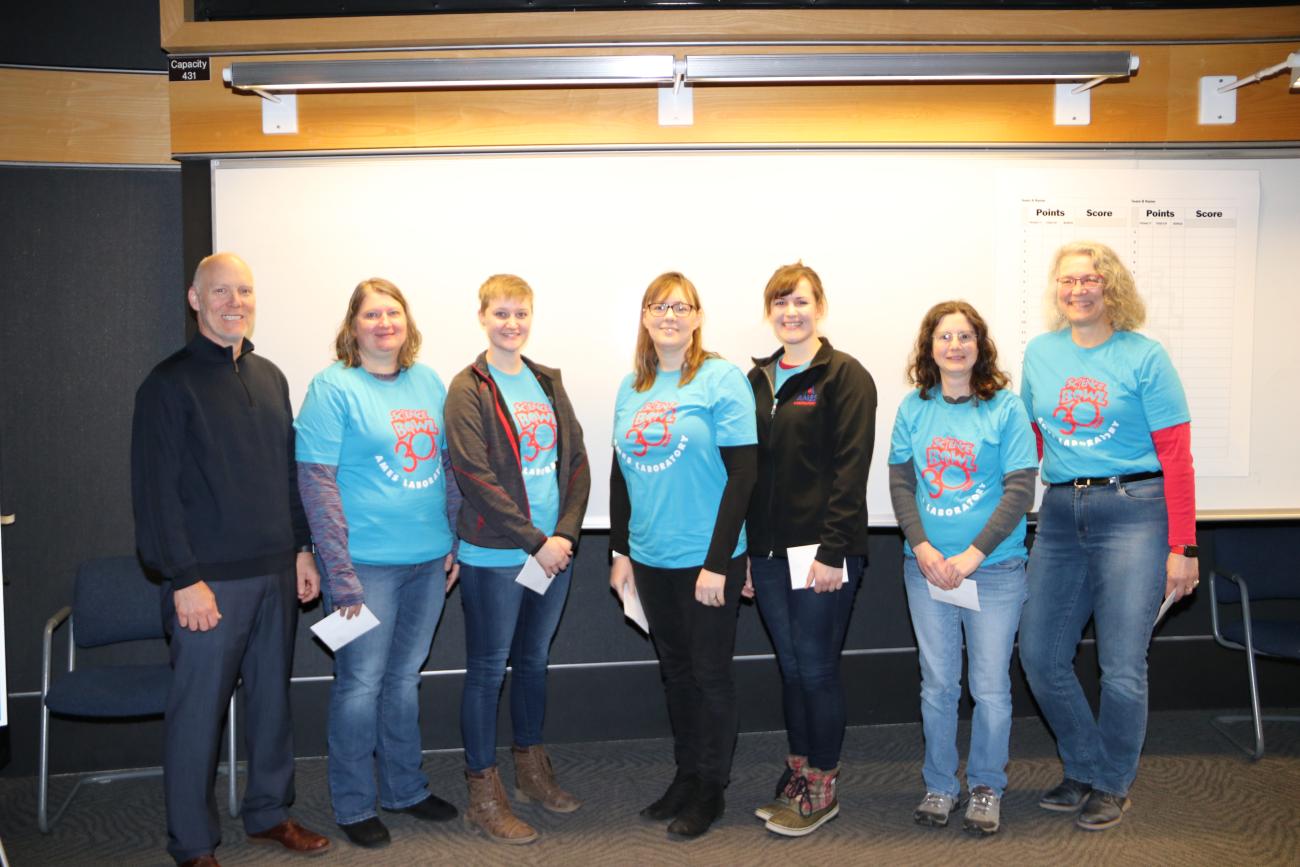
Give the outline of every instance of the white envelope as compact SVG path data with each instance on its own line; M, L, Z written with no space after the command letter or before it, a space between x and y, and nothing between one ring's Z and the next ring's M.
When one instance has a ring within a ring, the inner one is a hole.
M622 593L623 611L624 615L638 626L646 635L650 634L648 621L633 582L629 581L624 585Z
M807 589L807 577L819 545L813 544L802 546L790 547L786 549L792 589ZM842 583L848 583L846 563L842 563L843 577Z
M977 583L969 578L965 578L955 589L945 590L927 582L929 593L932 599L976 611L981 611L978 597Z
M1153 626L1158 625L1170 608L1178 598L1173 592L1165 598L1156 616Z
M332 650L336 651L349 643L356 638L379 625L379 621L370 609L363 604L359 613L351 619L344 619L341 609L337 609L331 614L310 626L314 634Z
M544 595L551 585L553 578L547 576L544 569L533 556L529 556L515 580L518 583L540 595Z

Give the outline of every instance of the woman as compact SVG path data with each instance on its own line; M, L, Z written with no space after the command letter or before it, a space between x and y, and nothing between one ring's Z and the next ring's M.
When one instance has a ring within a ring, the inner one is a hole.
M1025 558L1026 513L1032 506L1037 457L1023 404L1007 387L1009 379L997 366L997 353L984 319L965 301L946 301L931 308L922 321L909 367L909 379L916 388L905 397L896 416L889 457L891 502L906 539L903 574L922 672L921 703L925 741L924 780L927 792L913 815L918 824L944 827L960 799L957 736L964 631L974 709L966 778L970 796L962 827L975 834L993 834L1000 828L1000 802L1007 783L1006 768L1012 719L1010 657L1026 593ZM962 607L933 591L952 591L969 579L980 608Z
M375 770L379 775L378 803L387 811L408 813L424 820L444 821L458 814L454 807L431 793L423 773L417 696L421 665L427 656L447 592L456 579L451 531L460 500L454 485L449 486L443 408L446 391L435 371L415 361L422 340L400 289L387 280L373 278L357 285L335 340L336 362L313 378L295 426L299 484L320 561L326 607L353 619L365 604L379 624L336 651L328 726L330 793L336 820L351 842L367 848L386 845L391 837L376 813Z
M1189 595L1199 582L1195 530L1194 479L1190 446L1190 416L1182 385L1164 348L1134 331L1146 317L1131 274L1112 249L1096 242L1068 243L1055 253L1050 272L1051 332L1032 339L1025 352L1021 394L1043 448L1043 476L1049 486L1043 500L1028 575L1030 593L1020 628L1020 658L1034 695L1056 738L1065 778L1039 801L1043 809L1079 813L1075 824L1089 831L1117 825L1130 804L1126 794L1136 774L1147 720L1147 649L1162 597ZM1077 646L1088 619L1094 620L1101 679L1100 711L1095 718L1072 666Z
M470 803L465 821L494 841L519 844L533 842L538 832L513 814L500 779L496 759L498 703L508 659L512 666L510 695L516 798L564 814L578 809L581 802L557 785L542 739L549 649L567 598L573 561L590 487L590 476L580 427L557 370L536 364L521 354L531 331L534 293L525 281L514 275L493 275L479 288L479 319L489 347L453 379L446 404L451 458L464 498L458 524L462 603L465 615L467 670L460 709ZM531 555L551 580L541 594L515 580Z
M703 349L700 300L694 285L680 273L668 272L652 280L643 297L633 372L624 379L617 394L614 422L614 458L611 473L611 586L621 599L628 591L640 596L659 659L674 738L676 774L663 796L640 812L653 821L672 820L668 833L681 838L699 837L722 815L738 723L732 668L738 605L746 574L745 542L740 533L754 482L756 442L753 395L740 369Z
M870 374L851 355L834 350L817 327L827 308L822 282L814 270L798 263L777 268L764 290L764 312L781 347L767 359L757 360L748 377L755 395L759 443L758 479L746 519L752 589L774 648L781 673L789 752L773 802L755 811L770 831L789 836L805 836L839 814L836 787L846 714L839 659L868 547L866 488L874 441L876 390ZM817 546L811 566L793 589L787 548Z

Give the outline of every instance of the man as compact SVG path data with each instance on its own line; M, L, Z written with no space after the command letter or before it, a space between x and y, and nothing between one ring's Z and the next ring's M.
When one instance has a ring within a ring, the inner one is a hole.
M132 479L137 545L144 563L164 576L165 616L171 635L172 684L165 721L164 782L170 855L181 865L217 865L212 853L221 840L213 788L222 720L237 678L242 678L246 701L245 734L248 776L241 814L249 839L306 854L323 854L331 841L289 820L286 808L293 798L293 761L288 690L298 605L318 596L319 582L297 485L291 408L286 379L276 366L252 352L255 299L251 269L236 255L220 252L201 261L187 294L200 331L188 345L156 366L137 391L133 428Z

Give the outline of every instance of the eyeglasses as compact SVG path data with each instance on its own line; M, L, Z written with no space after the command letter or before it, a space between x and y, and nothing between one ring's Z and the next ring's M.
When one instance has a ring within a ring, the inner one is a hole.
M1105 279L1102 275L1096 274L1087 274L1079 277L1067 276L1056 277L1056 282L1061 288L1072 289L1076 284L1086 289L1094 289L1102 287L1105 283Z
M679 301L671 304L662 302L647 304L645 308L653 318L663 318L670 309L678 317L683 317L695 311L696 307L691 304Z
M961 332L945 332L935 334L933 338L934 342L939 343L951 343L955 341L959 344L972 344L976 342L976 335L972 332L963 331Z

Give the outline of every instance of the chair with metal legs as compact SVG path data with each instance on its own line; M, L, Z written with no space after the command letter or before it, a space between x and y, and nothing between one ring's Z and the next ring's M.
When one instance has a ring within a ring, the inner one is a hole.
M161 768L116 770L82 775L51 817L48 813L50 738L50 714L86 719L117 719L163 716L172 679L168 663L120 664L76 667L76 649L103 647L126 642L164 639L161 588L145 576L134 556L89 560L79 566L75 580L73 604L58 611L46 622L43 635L38 806L38 828L48 834L83 785L162 775ZM235 701L233 694L228 709L226 774L230 815L237 816L239 808L235 775L236 725ZM53 632L67 622L67 669L53 680Z
M1300 716L1262 714L1255 657L1262 656L1300 661L1300 620L1294 616L1270 617L1258 609L1258 603L1285 600L1300 600L1300 577L1286 566L1281 553L1286 546L1272 544L1268 530L1253 528L1248 531L1220 531L1215 540L1215 547L1226 549L1223 557L1216 557L1216 566L1210 574L1211 615L1213 634L1217 643L1224 647L1245 652L1251 707L1250 714L1219 715L1212 720L1212 725L1232 743L1256 760L1263 756L1265 748L1263 722L1300 722ZM1230 727L1246 721L1254 723L1254 747L1236 738ZM1232 568L1220 567L1229 562Z

